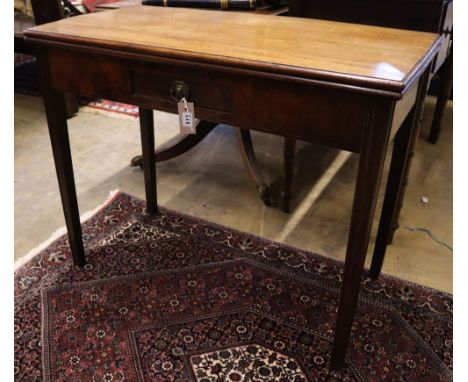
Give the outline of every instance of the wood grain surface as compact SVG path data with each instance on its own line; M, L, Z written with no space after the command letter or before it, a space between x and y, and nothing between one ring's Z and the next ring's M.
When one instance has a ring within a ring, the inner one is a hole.
M189 9L142 6L137 6L80 16L31 28L26 31L26 36L30 38L148 54L173 57L218 64L251 67L264 71L279 71L283 73L344 83L352 77L354 83L384 90L401 90L416 77L420 66L433 57L438 48L439 36L435 34L319 20L284 17L272 17L264 15Z

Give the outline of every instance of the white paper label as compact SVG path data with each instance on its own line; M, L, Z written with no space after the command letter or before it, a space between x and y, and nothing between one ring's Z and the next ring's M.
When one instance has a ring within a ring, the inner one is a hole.
M178 102L178 110L179 118L180 130L182 134L196 134L196 127L200 121L195 118L194 107L194 102L187 102L184 97L182 100Z

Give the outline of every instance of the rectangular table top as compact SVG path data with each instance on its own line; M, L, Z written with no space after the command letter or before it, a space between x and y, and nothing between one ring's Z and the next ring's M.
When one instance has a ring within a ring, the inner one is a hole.
M402 92L413 79L418 76L421 67L435 56L439 43L439 36L435 34L321 20L286 17L273 17L264 15L191 9L148 6L135 6L70 18L28 29L25 34L29 38L39 39L46 43L57 42L159 56L252 69L270 73L278 73L331 82L384 90Z

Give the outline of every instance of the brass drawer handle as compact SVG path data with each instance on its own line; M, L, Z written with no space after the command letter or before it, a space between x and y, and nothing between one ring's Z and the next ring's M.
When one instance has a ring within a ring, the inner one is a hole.
M187 86L184 82L180 81L175 81L171 83L170 94L173 99L178 102L182 100L182 98L188 99L189 95L189 90Z

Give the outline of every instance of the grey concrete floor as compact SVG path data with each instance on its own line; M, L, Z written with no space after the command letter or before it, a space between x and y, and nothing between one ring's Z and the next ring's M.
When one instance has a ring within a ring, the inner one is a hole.
M282 241L288 244L340 260L344 259L357 166L357 156L316 145L301 142L298 147L297 173L293 214L285 214L278 209L282 178L282 138L254 132L254 142L259 160L267 181L272 186L276 207L267 207L262 204L243 166L233 129L227 126L220 126L195 148L184 155L157 165L159 203L163 206L270 239ZM15 259L22 257L32 248L44 241L64 223L42 102L39 98L15 94ZM119 119L83 112L69 120L69 127L80 212L92 210L106 199L111 190L117 189L144 198L143 175L141 169L128 167L130 159L140 152L138 120ZM452 244L452 105L449 104L440 141L437 145L431 145L421 138L418 143L401 218L401 226L414 226L429 229L441 241ZM396 234L394 242L389 248L384 266L384 272L425 285L452 292L452 252L422 232L400 228ZM177 134L177 121L174 116L163 113L155 113L157 145ZM427 136L435 101L434 97L428 97L423 125L422 137ZM385 181L382 185L367 262L369 265L384 188ZM424 195L430 200L426 205L420 201ZM384 179L388 170L388 159Z

